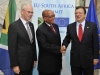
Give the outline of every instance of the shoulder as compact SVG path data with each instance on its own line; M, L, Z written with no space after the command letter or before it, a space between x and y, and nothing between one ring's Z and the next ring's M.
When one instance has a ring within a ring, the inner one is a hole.
M94 27L94 26L97 27L96 23L88 21L86 21L86 24L90 25Z
M53 26L58 27L58 25L57 24L53 24Z
M15 21L10 24L10 26L18 26L18 24L22 21L19 19Z
M77 22L72 22L74 23L70 23L67 27L71 27L77 24L75 23Z
M17 28L18 30L19 21L19 19L13 22L9 25L8 32L14 30L12 31L16 31Z
M32 25L33 25L33 23L29 21L29 24Z
M44 23L43 22L40 26L39 25L36 31L36 32L40 31L44 31L45 29Z

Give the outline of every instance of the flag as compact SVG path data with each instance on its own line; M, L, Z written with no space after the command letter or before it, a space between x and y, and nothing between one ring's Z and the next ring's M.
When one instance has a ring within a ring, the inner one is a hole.
M10 63L8 51L8 38L7 34L8 32L8 28L11 23L15 21L16 11L16 5L15 0L9 0L8 8L7 8L4 22L1 34L0 41L0 69L4 74L5 75L14 75L14 73L12 69L10 67Z
M69 18L57 17L55 17L55 24L57 24L59 28L60 27L67 27L67 26L69 23ZM38 17L38 26L39 26L43 23L43 19L40 17Z
M97 25L98 29L98 33L99 37L98 35L99 41L99 63L93 67L95 68L93 69L100 69L100 29L97 17L96 9L95 5L94 0L91 0L89 6L87 15L86 20L92 22L93 22Z
M38 17L38 26L39 26L43 23L43 19L40 17Z
M69 18L65 18L61 17L63 18L57 17L55 19L55 23L60 27L67 27L67 26L69 23Z

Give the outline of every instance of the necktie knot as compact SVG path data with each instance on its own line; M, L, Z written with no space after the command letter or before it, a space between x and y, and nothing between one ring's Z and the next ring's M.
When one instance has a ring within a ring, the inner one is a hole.
M53 27L54 26L50 25L50 28L53 29Z
M52 31L56 33L56 32L53 26L51 24L50 27L52 30Z
M78 25L81 26L82 26L82 24Z
M26 25L30 24L28 23L30 22L26 22Z

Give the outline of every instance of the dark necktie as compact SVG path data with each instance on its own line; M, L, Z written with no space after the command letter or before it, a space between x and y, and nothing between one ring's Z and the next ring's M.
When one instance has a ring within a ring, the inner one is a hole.
M81 42L83 34L82 25L83 24L80 24L78 30L78 37L80 41Z
M56 32L53 26L51 24L50 27L55 34Z
M26 25L27 27L27 31L31 44L33 42L32 37L33 39L30 27L27 21Z

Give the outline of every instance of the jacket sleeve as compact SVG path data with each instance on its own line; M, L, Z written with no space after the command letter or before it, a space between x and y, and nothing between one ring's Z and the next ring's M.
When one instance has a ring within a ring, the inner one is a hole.
M15 27L13 26L15 25L10 25L8 31L8 48L10 59L11 67L18 66L18 59L17 56L18 58L17 51L17 32Z

